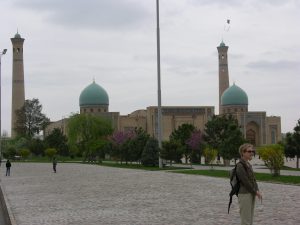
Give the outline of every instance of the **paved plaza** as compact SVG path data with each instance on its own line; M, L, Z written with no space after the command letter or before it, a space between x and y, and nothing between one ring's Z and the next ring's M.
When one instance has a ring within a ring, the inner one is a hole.
M104 167L93 165L67 163L58 165L58 173L52 173L52 163L13 163L10 177L4 177L4 167L1 167L1 185L6 195L8 205L18 225L134 225L236 225L240 223L238 212L238 206L236 198L234 198L230 214L227 214L228 194L230 189L228 179L179 174L162 171L150 171ZM300 224L300 186L274 184L258 182L259 186L263 194L263 202L257 204L255 211L255 225L293 225Z

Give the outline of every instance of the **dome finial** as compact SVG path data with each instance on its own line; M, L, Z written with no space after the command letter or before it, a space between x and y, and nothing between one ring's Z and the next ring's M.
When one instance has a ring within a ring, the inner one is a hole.
M225 47L226 46L224 42L223 43L223 39L222 37L222 42L220 43L220 47Z
M95 83L95 77L93 77L93 83Z
M21 38L21 36L18 32L18 28L17 27L17 32L14 37L15 38Z

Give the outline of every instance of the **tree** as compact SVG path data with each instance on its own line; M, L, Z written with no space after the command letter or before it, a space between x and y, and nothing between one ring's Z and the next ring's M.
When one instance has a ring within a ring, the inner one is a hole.
M23 106L18 110L16 110L16 125L15 129L18 136L23 136L31 138L36 134L38 134L49 124L50 120L50 119L45 116L46 115L42 113L42 105L40 104L38 99L33 98L32 100L25 100L25 102Z
M238 153L239 146L245 142L244 138L237 121L232 115L226 115L218 116L214 115L211 120L206 123L205 128L205 140L210 147L217 150L221 156L225 159L223 163L228 164L228 160L230 160L233 158L237 159L239 156L239 151Z
M191 134L190 138L186 141L186 143L191 151L192 151L191 154L190 158L191 162L196 163L196 162L201 164L201 151L203 147L203 135L201 131L199 130L194 130Z
M269 145L263 146L258 149L258 153L262 159L265 163L266 166L270 169L271 173L275 176L279 176L280 174L280 170L284 164L284 150L282 145L276 144L274 145Z
M3 152L3 154L4 158L11 159L13 159L16 154L16 148L12 146L9 146L6 150L5 148L5 152Z
M19 138L16 138L14 142L14 147L15 147L17 152L18 152L22 149L26 148L30 145L30 141L23 137Z
M59 155L64 156L68 156L69 154L67 142L67 138L60 129L56 128L45 138L45 144L46 144L48 148L53 148L57 149Z
M126 161L126 165L129 160L129 141L135 137L135 133L132 131L115 131L109 138L111 142L113 147L112 146L111 156L112 156L116 159L121 161L121 163L124 161Z
M179 147L181 146L180 143L177 142L173 140L174 141L164 141L162 144L162 148L160 152L160 155L162 159L168 160L170 161L170 165L172 165L172 161L179 162L181 163L181 160L183 153L181 150L183 150Z
M109 152L110 144L109 140L108 140L105 138L101 139L98 139L92 142L90 146L91 152L91 157L94 161L97 158L98 163L102 163L102 161L105 157L105 154Z
M133 138L130 139L128 144L129 150L129 160L132 161L137 161L137 162L141 160L143 150L146 144L150 137L148 133L141 128L135 128Z
M297 160L296 161L296 168L299 168L300 149L300 118L294 128L294 132L292 134L291 132L287 133L286 137L284 151L285 149L285 155L289 157L294 158L296 155Z
M142 154L141 163L145 166L154 166L158 165L158 161L159 149L158 142L156 139L152 138L150 138L147 142L147 143L144 149Z
M32 138L28 144L28 147L31 152L32 153L37 156L43 156L44 154L44 150L46 149L45 145L43 141L39 139L33 138L33 140Z
M68 124L67 130L69 147L73 148L77 148L81 151L80 153L84 155L84 160L89 159L92 154L90 147L94 141L102 138L111 134L112 130L111 122L100 117L87 114L75 114L70 117Z
M178 141L176 142L180 143L180 148L182 148L183 154L184 154L186 163L190 157L192 150L187 143L187 142L191 137L192 133L195 131L196 127L190 124L182 124L182 125L172 132L170 136L170 141Z

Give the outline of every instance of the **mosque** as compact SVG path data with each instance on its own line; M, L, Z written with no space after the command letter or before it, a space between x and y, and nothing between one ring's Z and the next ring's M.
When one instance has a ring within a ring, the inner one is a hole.
M231 114L237 119L244 137L251 143L257 146L269 144L274 144L281 140L281 118L278 116L267 116L266 111L248 111L248 97L246 92L236 84L229 86L228 57L227 53L229 47L222 41L217 48L218 52L219 72L219 114ZM106 118L110 120L114 129L120 131L129 131L137 128L141 128L147 132L150 136L157 137L158 125L158 110L157 106L150 106L145 109L139 109L127 115L122 115L118 112L109 112L109 96L106 90L94 81L83 89L79 96L79 100L80 114L89 114ZM197 129L204 130L205 125L215 113L214 106L162 106L162 140L168 140L171 133L181 125L186 123L194 125ZM12 38L13 50L13 84L12 111L21 106L15 99L20 99L24 102L24 83L23 60L23 44L24 40L18 33ZM68 117L58 121L52 121L48 127L43 131L45 136L49 135L54 128L60 128L65 135L67 131ZM15 117L12 116L12 135Z

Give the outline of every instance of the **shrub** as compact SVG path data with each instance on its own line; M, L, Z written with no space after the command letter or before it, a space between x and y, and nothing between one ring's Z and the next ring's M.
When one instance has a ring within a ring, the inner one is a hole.
M284 164L284 151L283 146L282 146L278 144L274 144L276 145L269 145L263 146L258 149L258 153L264 162L265 164L270 170L274 177L275 176L279 176L280 174L280 170Z
M215 149L207 147L206 149L205 147L203 154L205 158L206 162L208 162L208 164L210 164L212 168L213 168L212 164L216 157L218 153L219 152Z
M11 146L7 148L5 152L3 152L3 154L4 158L11 159L13 159L16 154L16 152L17 152L15 147Z
M29 149L21 149L19 152L21 156L23 159L27 159L30 154L31 153Z
M57 150L54 148L49 148L45 150L45 155L51 159L52 158L57 154Z

